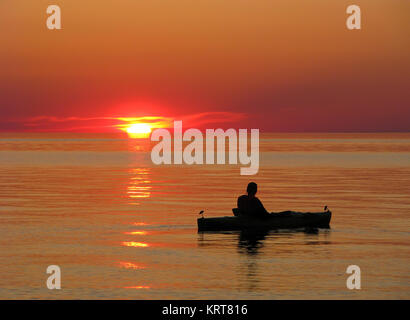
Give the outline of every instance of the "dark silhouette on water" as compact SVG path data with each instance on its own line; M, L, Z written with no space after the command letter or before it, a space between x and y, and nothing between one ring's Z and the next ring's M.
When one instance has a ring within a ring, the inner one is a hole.
M270 213L265 209L261 201L255 196L257 192L257 184L253 182L250 182L247 187L247 195L242 195L238 198L237 202L237 206L239 211L239 215L243 215L248 216L261 218L268 217Z
M247 254L252 255L256 255L258 252L259 248L262 248L263 246L264 241L269 233L269 230L246 231L242 230L239 234L238 241L238 248L239 250L244 249Z
M204 218L203 211L199 212L202 218L197 219L198 231L217 231L263 229L271 230L276 229L307 228L329 228L332 214L326 205L323 212L307 212L285 211L269 213L264 207L261 201L256 197L257 189L256 183L250 182L247 187L247 195L240 196L237 201L237 208L232 208L233 216L216 217Z

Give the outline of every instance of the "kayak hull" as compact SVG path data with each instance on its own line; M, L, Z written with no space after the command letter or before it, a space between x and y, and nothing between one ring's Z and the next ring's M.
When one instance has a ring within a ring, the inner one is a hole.
M306 212L307 213L287 211L289 212L275 213L271 213L269 217L265 218L252 218L244 216L232 216L209 218L201 218L197 219L198 231L226 231L237 230L260 229L270 230L271 229L282 229L305 228L329 228L332 214L330 211L314 213Z

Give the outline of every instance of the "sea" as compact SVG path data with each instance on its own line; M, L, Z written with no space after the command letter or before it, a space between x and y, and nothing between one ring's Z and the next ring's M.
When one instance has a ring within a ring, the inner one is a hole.
M410 133L261 133L260 137L260 161L258 173L249 177L240 174L241 165L153 165L150 154L152 143L149 139L131 139L121 134L43 133L0 133L0 299L410 299ZM198 232L197 221L203 209L205 217L231 216L238 196L243 195L250 180L258 184L258 196L268 211L275 212L289 210L320 213L326 205L332 212L330 229L304 230L274 230L262 233L234 232ZM62 289L48 289L48 266L59 266ZM353 265L360 270L360 289L349 289L347 268Z

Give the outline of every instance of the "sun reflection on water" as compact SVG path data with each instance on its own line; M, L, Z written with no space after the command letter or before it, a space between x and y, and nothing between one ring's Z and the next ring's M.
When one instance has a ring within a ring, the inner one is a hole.
M139 226L145 226L149 224L142 222L136 222L131 224L134 224L132 225Z
M119 262L120 267L128 269L144 269L145 267L141 265L136 264L131 262L126 262L123 261Z
M132 200L147 198L151 197L151 191L152 187L151 185L152 181L150 179L150 168L134 168L129 171L131 176L129 180L129 184L127 188L127 193L128 197Z
M146 235L149 233L146 231L132 231L130 232L124 232L124 234L131 235Z
M140 242L128 241L124 241L120 244L123 246L132 247L149 247L149 244L148 243Z

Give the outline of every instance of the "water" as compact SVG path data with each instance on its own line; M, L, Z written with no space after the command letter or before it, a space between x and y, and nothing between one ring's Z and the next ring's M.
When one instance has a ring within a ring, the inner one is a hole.
M112 135L68 134L0 134L0 298L5 299L363 299L410 299L409 235L410 199L410 134L262 134L261 139L261 164L259 173L251 178L239 175L239 165L217 166L153 166L150 161L149 142ZM198 233L196 226L199 210L205 210L205 217L230 215L238 197L251 179L259 184L258 196L269 211L295 210L320 212L325 204L333 211L331 229L312 232L281 230L263 234L246 234L238 232L212 233ZM362 289L354 291L346 289L346 267L353 264L360 266L362 274ZM47 290L46 285L48 265L59 265L62 272L62 290Z

